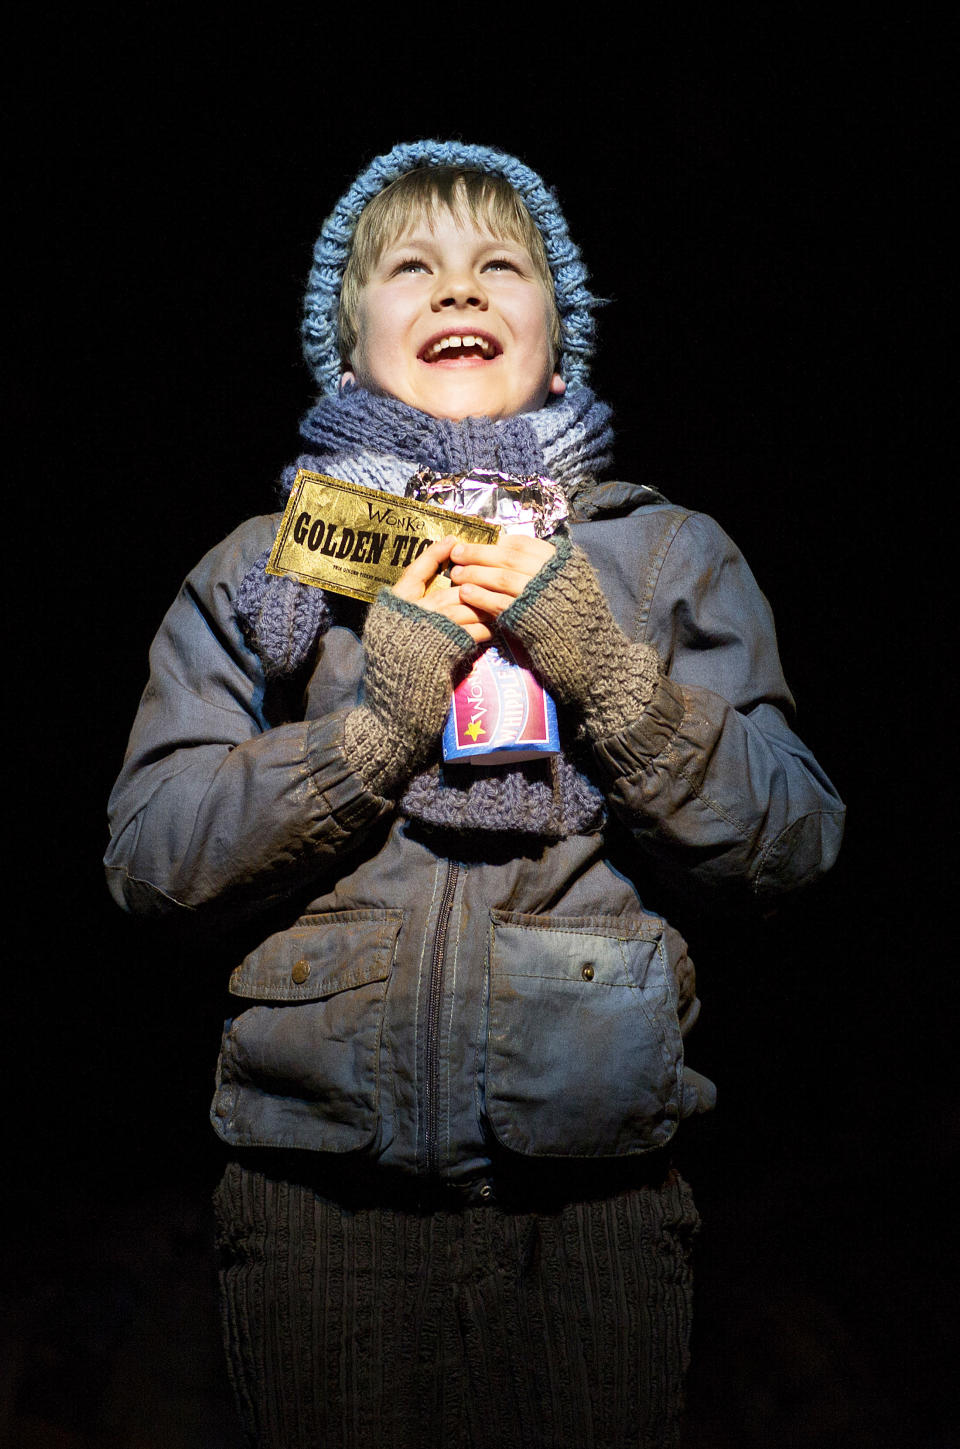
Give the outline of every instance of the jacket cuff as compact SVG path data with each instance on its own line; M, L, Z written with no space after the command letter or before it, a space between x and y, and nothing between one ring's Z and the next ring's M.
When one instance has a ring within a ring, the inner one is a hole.
M625 728L594 743L594 755L611 778L628 778L644 770L659 755L669 748L684 715L686 706L680 688L666 676L660 676L650 700L641 716Z
M353 837L367 830L382 816L393 810L393 803L370 789L361 773L347 757L343 730L351 710L342 710L309 723L307 734L307 771L309 787L322 807L313 837L315 845L322 853L338 851Z

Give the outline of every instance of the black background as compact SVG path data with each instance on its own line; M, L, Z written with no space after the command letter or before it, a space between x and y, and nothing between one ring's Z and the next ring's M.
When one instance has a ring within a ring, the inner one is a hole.
M952 376L947 354L950 261L940 223L953 169L941 41L914 19L831 22L788 8L750 18L651 6L626 30L604 17L488 12L460 22L410 10L290 19L266 7L245 21L219 6L187 21L145 4L110 18L44 16L16 58L7 302L16 327L6 388L16 429L7 499L15 567L10 638L8 896L12 909L5 1129L15 1232L6 1239L4 1298L27 1357L13 1375L11 1434L47 1421L78 1437L28 1442L151 1445L149 1421L101 1439L113 1388L89 1389L141 1320L164 1233L173 1259L200 1252L219 1149L206 1121L230 946L200 948L120 915L101 884L105 802L145 678L146 647L187 569L239 520L270 508L278 469L297 452L296 422L313 395L299 352L299 305L314 238L324 216L363 163L401 139L457 135L518 153L556 188L605 307L594 381L616 410L619 473L717 517L742 547L773 606L800 726L850 807L847 844L830 879L768 920L701 922L693 943L705 1013L690 1057L720 1083L719 1112L690 1136L682 1161L704 1212L690 1445L946 1445L958 1443L952 1399L956 1089L954 950L942 925L956 731L945 552L948 492L936 427ZM228 1445L184 1408L184 1445ZM144 1393L162 1393L167 1356L153 1345ZM123 1270L104 1245L105 1223L129 1242Z

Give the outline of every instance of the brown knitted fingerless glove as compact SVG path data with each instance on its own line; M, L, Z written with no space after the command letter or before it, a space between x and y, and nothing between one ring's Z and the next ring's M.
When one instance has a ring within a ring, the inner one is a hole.
M639 719L651 698L661 673L660 657L651 645L632 643L615 622L587 555L564 536L556 541L554 555L528 583L515 601L499 617L498 628L517 638L526 649L535 670L557 702L581 711L589 736L598 741Z
M344 734L347 757L373 793L390 799L397 785L406 781L425 760L442 729L450 701L454 671L473 656L478 648L467 631L445 617L404 601L384 587L369 610L363 636L365 663L362 703L347 715Z

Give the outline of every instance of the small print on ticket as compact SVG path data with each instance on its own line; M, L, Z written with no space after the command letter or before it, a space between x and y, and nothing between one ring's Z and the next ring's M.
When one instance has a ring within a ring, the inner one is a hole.
M470 542L495 543L500 527L433 505L420 503L302 469L297 474L265 571L273 575L293 577L301 582L371 602L383 585L392 585L408 565L431 543L453 534Z

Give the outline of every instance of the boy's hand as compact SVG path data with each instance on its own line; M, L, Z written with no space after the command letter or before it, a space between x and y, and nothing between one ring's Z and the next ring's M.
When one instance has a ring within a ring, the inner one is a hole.
M497 628L523 643L535 672L557 701L580 712L589 733L597 742L641 718L659 683L662 669L657 651L649 644L632 642L618 626L586 554L561 535L546 564L524 590L498 618Z
M478 616L494 620L512 604L545 563L551 559L555 551L554 544L522 534L507 535L491 545L456 542L450 551L452 582L459 592L460 603L478 612Z
M444 608L425 607L422 598L426 583L449 552L448 541L433 547L433 556L422 569L412 564L393 589L382 588L368 610L363 633L364 670L360 703L345 716L344 755L371 791L387 800L395 798L406 780L428 759L443 729L455 676L467 668L478 651L475 639ZM442 600L455 591L448 587L437 596Z
M414 562L407 567L393 586L393 592L400 598L417 604L428 611L442 614L463 627L476 643L483 644L492 640L492 614L463 600L460 589L455 583L451 583L441 572L450 559L454 549L463 547L454 536L449 536L429 546Z

